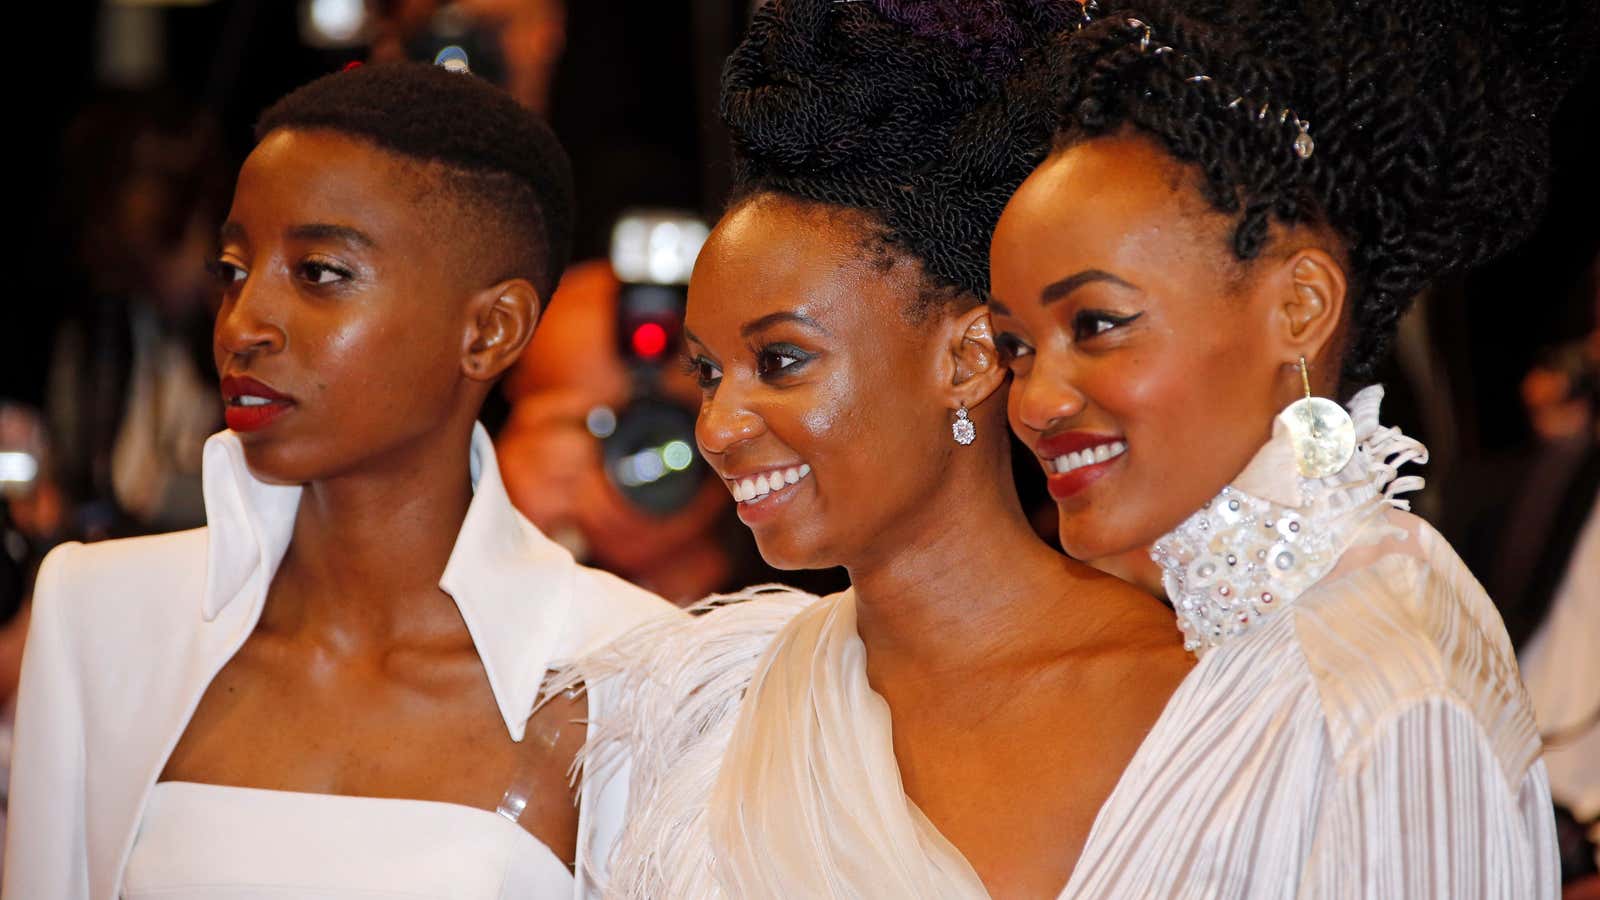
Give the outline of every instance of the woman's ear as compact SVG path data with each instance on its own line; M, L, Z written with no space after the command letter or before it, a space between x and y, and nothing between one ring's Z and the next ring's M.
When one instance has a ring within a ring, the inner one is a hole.
M467 378L477 381L493 381L513 365L530 340L542 310L542 304L536 289L526 279L511 279L474 294L470 299L466 311L462 365L462 372Z
M1270 283L1276 297L1273 310L1277 323L1275 336L1283 363L1297 362L1300 357L1326 363L1330 353L1337 354L1335 340L1340 332L1348 288L1343 266L1321 248L1309 247L1290 253L1282 262L1280 270ZM1320 370L1337 369L1337 366L1321 365Z
M979 305L956 316L953 322L948 343L949 401L952 410L961 407L974 408L989 398L1006 380L1006 368L1000 364L990 314L986 306Z

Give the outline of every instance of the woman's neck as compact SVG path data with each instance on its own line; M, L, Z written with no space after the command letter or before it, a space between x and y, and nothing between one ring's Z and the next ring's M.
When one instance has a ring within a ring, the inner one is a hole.
M1076 617L1092 632L1090 620L1104 616L1093 604L1069 602L1074 581L1087 588L1106 578L1054 551L1037 536L1027 520L1013 491L1008 460L1000 472L949 473L943 490L916 509L911 527L884 541L884 553L870 560L848 566L857 608L857 629L868 651L869 672L908 665L923 671L971 671L972 666L1011 658L1037 648L1042 640L1058 645L1078 630L1044 622Z
M1134 585L1156 597L1166 597L1161 568L1151 557L1151 545L1145 545L1115 555L1093 560L1088 563L1096 569Z
M439 434L366 463L359 471L308 484L303 491L289 548L276 574L262 620L262 627L327 632L330 638L358 643L437 638L464 628L453 604L438 586L473 496L469 475L470 432L441 427Z

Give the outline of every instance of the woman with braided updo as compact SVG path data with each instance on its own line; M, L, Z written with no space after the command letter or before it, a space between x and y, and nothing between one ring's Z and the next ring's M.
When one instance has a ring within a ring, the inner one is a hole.
M776 0L762 8L724 72L723 112L736 142L735 199L702 250L689 287L685 342L704 391L696 435L708 462L726 481L766 560L782 568L846 567L853 587L827 599L768 589L711 601L706 615L637 632L619 649L578 668L588 686L620 677L628 704L601 722L614 736L589 751L588 778L624 755L632 762L630 817L612 858L610 896L665 898L915 898L1053 895L1067 879L1097 807L1191 662L1159 601L1050 549L1031 529L1013 487L1001 367L985 307L989 234L1006 200L1044 154L1051 108L1005 95L1004 81L1071 10L1055 0L929 2Z
M995 338L1013 373L1008 418L1046 471L1066 552L1168 598L1197 665L1172 695L1132 761L1104 760L1121 778L1100 811L1064 897L1554 897L1559 891L1552 815L1540 741L1505 631L1491 602L1448 545L1397 496L1422 485L1397 469L1426 459L1425 447L1378 421L1381 386L1362 389L1407 303L1439 277L1490 258L1530 233L1545 195L1548 113L1558 98L1559 30L1572 24L1545 7L1551 34L1530 34L1508 3L1489 11L1468 3L1185 3L1102 15L1090 5L1082 29L1062 38L1045 79L1062 113L1054 150L1007 205L991 244Z

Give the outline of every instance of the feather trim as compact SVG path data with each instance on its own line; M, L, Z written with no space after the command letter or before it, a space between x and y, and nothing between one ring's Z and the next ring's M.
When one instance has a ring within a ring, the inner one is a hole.
M606 780L626 770L629 783L626 824L612 850L603 881L586 860L589 876L607 898L718 897L705 821L706 806L746 690L761 659L778 633L801 611L820 601L817 596L770 583L707 598L689 609L690 616L662 617L629 631L605 647L550 674L541 703L558 694L603 686L606 704L593 712L589 740L573 764L573 778Z

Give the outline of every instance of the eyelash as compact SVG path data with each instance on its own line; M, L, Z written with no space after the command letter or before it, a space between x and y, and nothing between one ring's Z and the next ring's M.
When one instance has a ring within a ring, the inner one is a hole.
M710 389L720 380L720 369L710 360L702 355L691 355L685 354L680 359L680 364L683 371L688 375L694 377L702 390ZM707 373L713 371L719 373L714 377Z
M793 374L813 358L813 354L808 353L791 344L783 343L775 343L760 347L756 353L758 374L767 381L788 374ZM773 359L789 360L788 364L768 368L767 363Z
M1082 310L1075 314L1072 321L1073 337L1075 342L1081 343L1130 324L1142 316L1143 312L1126 316L1119 316L1100 310ZM1103 324L1108 326L1103 328L1098 327Z
M350 280L353 276L352 272L341 266L313 259L302 261L297 268L297 274L301 275L307 283L314 287L327 288L340 282ZM325 281L319 280L316 273L331 273L337 277L333 280Z
M207 261L206 266L207 271L221 289L226 290L244 280L247 275L246 271L241 267L221 259Z
M315 260L306 260L297 267L297 273L309 284L314 287L328 287L342 281L348 281L353 277L353 273L344 267ZM229 289L244 281L249 273L242 267L222 259L217 259L206 262L206 270L223 290ZM323 273L330 273L337 277L326 281L319 279Z
M762 346L756 350L757 374L764 380L771 380L793 374L797 369L814 358L814 354L806 352L791 344L777 343ZM680 364L685 373L695 378L702 390L714 388L721 379L721 371L718 365L705 356L696 354L681 357ZM774 359L789 360L787 364L769 367L768 363Z
M1020 358L1033 354L1033 349L1028 343L1018 336L1009 332L1001 332L995 338L996 348L999 354L1002 365L1008 365Z

